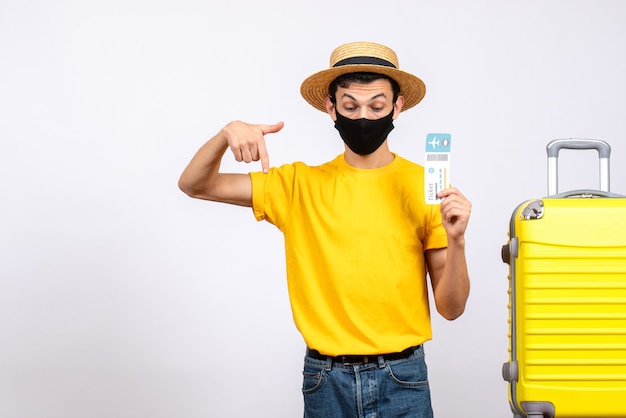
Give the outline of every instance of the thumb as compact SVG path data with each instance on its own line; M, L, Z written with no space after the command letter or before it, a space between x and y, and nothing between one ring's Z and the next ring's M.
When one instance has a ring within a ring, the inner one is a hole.
M263 125L262 130L264 135L270 133L276 133L280 131L284 127L284 123L285 122L281 121L273 125Z

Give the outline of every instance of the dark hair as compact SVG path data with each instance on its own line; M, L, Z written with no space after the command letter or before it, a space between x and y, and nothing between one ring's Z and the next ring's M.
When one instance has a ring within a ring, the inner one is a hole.
M336 100L335 96L338 87L347 88L354 82L367 84L380 79L386 79L390 81L393 93L393 103L395 103L400 92L400 86L395 80L383 74L367 72L356 72L354 73L350 73L344 74L338 77L330 83L328 91L331 100L334 104Z

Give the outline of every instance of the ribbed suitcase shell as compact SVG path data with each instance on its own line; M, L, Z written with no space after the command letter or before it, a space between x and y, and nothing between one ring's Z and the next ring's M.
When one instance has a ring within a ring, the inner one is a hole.
M518 378L510 382L510 400L521 416L527 410L539 407L545 416L549 416L550 407L533 404L531 408L526 402L547 402L553 405L556 417L626 417L626 198L575 198L547 199L543 201L543 217L539 219L522 219L521 213L527 204L523 204L514 214L511 224L512 260L510 280L510 362L516 362Z
M503 366L503 375L509 382L509 400L515 416L558 418L626 417L626 197L550 197L522 203L513 213L510 224L508 244L503 248L503 259L509 263L509 362Z

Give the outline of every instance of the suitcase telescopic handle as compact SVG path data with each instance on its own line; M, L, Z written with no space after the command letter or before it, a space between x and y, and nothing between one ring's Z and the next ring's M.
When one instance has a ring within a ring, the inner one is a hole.
M598 151L600 170L600 190L604 192L610 192L610 169L609 165L611 148L609 144L603 140L589 139L580 139L571 138L567 139L559 139L551 141L547 146L548 162L548 195L550 196L558 194L558 157L560 149L590 150L594 149Z

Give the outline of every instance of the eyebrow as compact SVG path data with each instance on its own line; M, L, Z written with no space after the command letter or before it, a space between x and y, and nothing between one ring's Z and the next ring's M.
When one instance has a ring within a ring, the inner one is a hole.
M386 99L386 95L384 93L380 93L375 95L369 99L370 102L381 97ZM346 97L356 102L357 102L357 99L353 96L347 93L344 93L342 97Z

